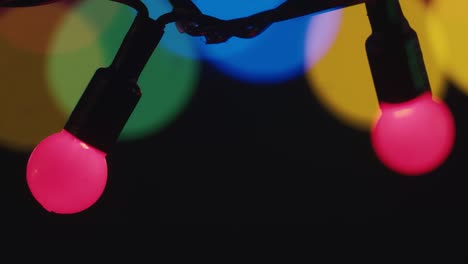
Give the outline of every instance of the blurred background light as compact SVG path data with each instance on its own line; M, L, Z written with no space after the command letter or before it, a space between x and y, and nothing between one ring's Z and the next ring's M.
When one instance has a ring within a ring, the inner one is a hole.
M66 13L68 6L60 3L52 5L47 5L30 8L1 9L0 18L0 69L2 73L2 83L0 91L0 145L13 151L22 152L30 152L38 142L48 135L62 128L66 118L50 95L48 88L49 83L44 73L44 65L46 64L50 42L50 38L56 26Z
M53 99L48 92L48 82L43 73L43 67L47 58L43 55L29 53L11 46L0 40L0 70L3 74L2 79L2 87L0 90L0 142L1 146L19 152L27 152L33 149L36 144L45 137L63 127L66 118L55 104Z
M305 61L317 61L326 51L330 43L336 34L336 21L324 21L316 16L310 15L274 24L263 33L252 39L242 39L234 37L224 43L216 44L205 44L204 39L200 37L192 37L178 32L173 24L168 25L161 46L170 51L179 55L195 60L203 59L228 76L241 81L252 83L276 83L286 81L304 74ZM285 0L273 0L252 2L247 0L217 1L205 1L195 0L194 2L204 14L214 16L221 19L233 19L243 17L274 8L282 4ZM156 17L171 10L171 6L167 2L145 0L152 17ZM306 34L311 30L316 31L314 35L316 48L309 51L307 60L304 55ZM326 17L338 21L338 17Z
M117 10L117 6L108 3L111 1L82 1L71 4L66 2L59 2L47 5L23 8L17 8L5 9L0 16L0 22L3 26L0 29L0 35L4 40L9 42L16 47L35 53L58 53L71 51L89 45L94 42L101 31L110 24ZM65 32L60 32L61 38L52 51L49 45L53 41L52 38L57 34L56 30L67 29ZM81 19L74 14L81 13L87 19ZM76 12L71 12L71 10L76 10Z
M143 95L140 101L121 134L120 140L131 140L138 139L155 133L170 123L184 108L189 101L198 83L199 69L199 63L176 55L167 51L162 47L158 47L146 66L139 80L139 84ZM68 116L74 108L86 86L97 68L108 66L112 61L120 45L123 38L134 19L135 13L127 7L117 3L108 2L107 5L116 5L117 11L112 22L100 34L95 42L78 50L66 53L55 54L50 56L48 66L48 74L50 82L50 90L65 115ZM91 8L76 8L68 17L78 17L83 20L89 19L94 14L96 20L100 13L89 13L85 16L79 13L84 10L94 10ZM65 38L73 28L63 28L57 32L53 48L60 45L60 39ZM86 3L89 5L100 4L96 1ZM62 23L64 27L71 23Z
M339 9L334 11L331 10L317 15L312 18L309 23L307 31L305 47L306 53L306 71L312 68L328 51L335 41L340 29L342 20L343 11Z
M254 83L265 84L285 82L289 80L304 74L305 62L305 42L307 29L309 23L313 23L314 17L310 16L307 16L271 25L266 31L253 39L232 39L227 42L231 45L238 43L247 44L243 50L229 56L218 56L210 46L203 49L203 53L207 54L207 59L216 66L216 68L231 77L245 82ZM227 44L217 44L221 47Z
M203 57L214 65L219 70L231 77L245 82L254 83L275 83L284 82L301 75L304 73L305 58L304 54L305 46L305 40L308 24L314 22L314 17L310 15L294 19L273 24L260 35L252 39L247 39L233 38L224 43L213 45L207 45L199 44L200 51ZM194 1L205 14L212 15L216 14L218 18L227 19L238 18L274 8L283 3L285 1L258 1L253 4L252 1L242 1L234 0L232 1Z
M331 48L319 62L307 72L306 76L312 92L328 112L346 125L358 130L369 131L378 109L378 103L365 51L365 42L371 31L365 7L363 4L331 12L342 12L343 16L341 26L337 37ZM438 97L444 97L447 86L442 71L429 44L425 15L426 9L422 1L402 0L401 3L403 10L413 29L417 31L433 93ZM310 36L309 40L314 39Z
M430 43L433 50L437 55L437 61L442 68L449 79L455 83L457 88L461 89L464 93L468 93L468 48L467 50L468 41L466 31L468 27L468 18L466 12L468 8L468 2L463 0L432 0L428 6L427 26L426 30L430 37Z
M2 42L5 42L17 49L21 49L27 52L43 54L48 53L49 48L50 38L54 33L56 27L62 20L70 6L59 2L54 4L40 6L19 8L4 8L0 14L0 35ZM80 25L75 25L78 31L74 38L79 42L84 41L89 38L88 32L84 32L79 29Z

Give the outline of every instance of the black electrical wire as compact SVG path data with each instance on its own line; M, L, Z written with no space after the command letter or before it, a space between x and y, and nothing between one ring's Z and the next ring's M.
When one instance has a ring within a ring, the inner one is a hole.
M173 12L163 15L160 20L166 23L175 22L180 32L193 36L204 36L207 44L213 44L225 42L232 37L245 38L253 38L265 31L268 27L274 23L299 17L331 10L344 8L350 6L364 3L368 0L287 0L276 8L262 12L246 17L228 20L219 19L215 17L203 14L191 0L168 0L173 7ZM53 3L61 0L0 0L0 7L19 7L34 6ZM121 3L136 9L141 15L148 16L148 11L146 5L142 2L138 0L110 0Z
M350 6L365 3L367 0L317 0L313 1L307 0L287 0L276 8L262 12L246 17L229 20L218 19L210 16L203 15L194 3L190 0L169 0L173 7L175 12L183 15L186 18L177 22L178 27L184 33L194 36L205 36L207 44L226 42L230 37L248 38L252 38L257 36L266 30L271 24L282 21L331 10L344 8Z
M43 5L52 3L57 2L62 0L0 0L0 7L26 7Z

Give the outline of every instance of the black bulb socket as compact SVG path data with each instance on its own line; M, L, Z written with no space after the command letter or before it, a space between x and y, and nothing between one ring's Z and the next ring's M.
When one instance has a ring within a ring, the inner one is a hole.
M100 68L96 72L90 82L63 128L82 141L106 153L108 153L117 140L126 123L137 104L141 96L140 87L132 80L122 78L113 71L107 68Z
M141 96L141 91L137 82L140 74L163 36L165 26L158 21L138 14L125 37L111 65L106 68L99 68L95 73L63 128L82 141L106 153L114 146L127 122L135 108Z
M427 91L431 91L430 84L417 34L410 26L407 20L404 16L398 0L369 0L366 4L368 15L372 29L372 33L367 39L365 45L369 64L379 102L398 103L410 100L418 96Z

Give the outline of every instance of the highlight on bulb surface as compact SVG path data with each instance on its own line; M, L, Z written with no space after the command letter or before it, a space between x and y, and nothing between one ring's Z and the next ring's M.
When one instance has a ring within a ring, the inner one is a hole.
M400 174L407 176L419 176L432 171L438 167L444 162L451 152L455 139L455 123L450 110L443 102L435 99L429 91L411 100L401 103L380 103L380 113L373 125L371 131L371 141L375 152L380 161L390 169Z
M99 150L83 142L64 129L63 128L60 132L50 135L37 145L30 155L27 166L27 184L33 196L47 211L59 214L71 214L80 212L92 206L99 198L102 194L105 188L107 180L107 170L106 153Z

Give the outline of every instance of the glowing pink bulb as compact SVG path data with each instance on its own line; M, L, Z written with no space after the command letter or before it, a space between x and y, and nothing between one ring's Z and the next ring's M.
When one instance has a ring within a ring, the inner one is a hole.
M374 123L371 133L371 139L374 150L381 162L394 171L403 175L412 176L418 176L429 172L440 166L446 159L451 152L455 139L455 123L452 115L448 107L442 102L432 97L431 92L427 92L407 102L397 104L385 103L380 104L380 114Z
M90 207L99 199L105 188L107 180L107 170L106 153L103 152L83 142L65 130L60 131L60 132L50 135L37 145L31 154L27 166L27 183L32 194L37 201L48 211L60 214L71 214L80 212Z

